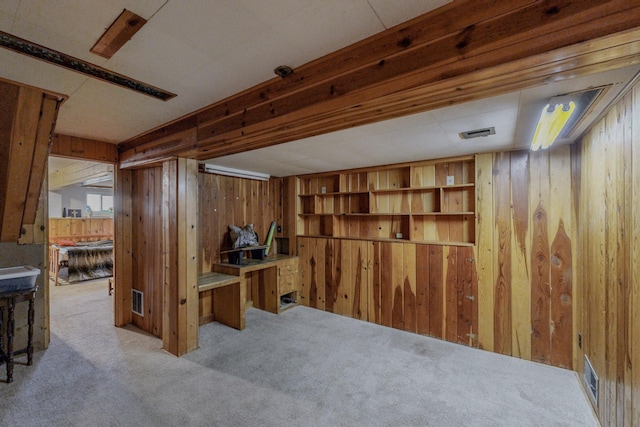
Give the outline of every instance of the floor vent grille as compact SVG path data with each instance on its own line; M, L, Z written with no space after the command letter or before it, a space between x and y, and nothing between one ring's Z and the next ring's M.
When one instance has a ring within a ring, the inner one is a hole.
M143 317L144 315L144 305L143 292L133 289L132 290L132 312L138 315Z
M585 354L584 369L584 377L585 383L589 392L589 395L593 402L596 407L598 406L598 391L599 379L589 360Z

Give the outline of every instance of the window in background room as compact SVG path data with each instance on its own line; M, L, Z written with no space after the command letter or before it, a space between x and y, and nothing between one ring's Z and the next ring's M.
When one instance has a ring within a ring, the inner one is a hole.
M94 215L111 215L113 212L113 195L107 195L91 193L87 193L87 213L91 212L90 213Z

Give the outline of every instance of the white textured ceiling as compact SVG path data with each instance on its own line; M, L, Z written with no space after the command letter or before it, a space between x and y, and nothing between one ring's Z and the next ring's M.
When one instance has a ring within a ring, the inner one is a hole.
M118 143L274 77L273 70L278 65L298 66L450 2L446 0L229 0L0 0L0 30L4 31L177 94L175 98L164 102L0 48L0 77L68 95L69 99L61 107L55 132ZM441 157L478 152L507 150L526 146L537 112L549 97L602 84L617 83L620 88L635 75L638 66L586 79L549 83L543 87L429 112L216 159L211 163L268 173L278 176ZM90 53L90 48L125 7L148 20L147 24L109 60ZM466 141L458 139L458 132L495 125L497 135Z

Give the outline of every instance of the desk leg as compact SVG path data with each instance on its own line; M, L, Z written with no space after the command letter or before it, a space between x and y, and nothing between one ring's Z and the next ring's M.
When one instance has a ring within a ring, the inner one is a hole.
M34 309L35 291L31 296L29 300L28 317L28 335L27 356L28 358L27 365L32 365L33 361L33 335L34 317L35 311Z
M13 337L15 327L14 320L15 298L10 298L8 306L7 333L7 354L6 352L7 359L6 361L7 365L7 377L6 382L9 383L13 382L13 376L14 364L13 360L14 344L14 335Z
M245 325L245 317L243 284L240 283L217 288L213 290L213 310L215 321L234 328L240 330L244 329Z

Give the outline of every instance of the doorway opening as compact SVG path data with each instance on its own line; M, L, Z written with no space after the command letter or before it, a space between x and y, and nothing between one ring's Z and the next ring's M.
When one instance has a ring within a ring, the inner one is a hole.
M84 287L102 287L105 292L91 295L103 295L105 301L109 301L113 293L114 273L114 164L50 156L48 166L48 213L47 217L49 264L49 296L59 296L76 293L70 290ZM62 287L68 288L62 291Z

